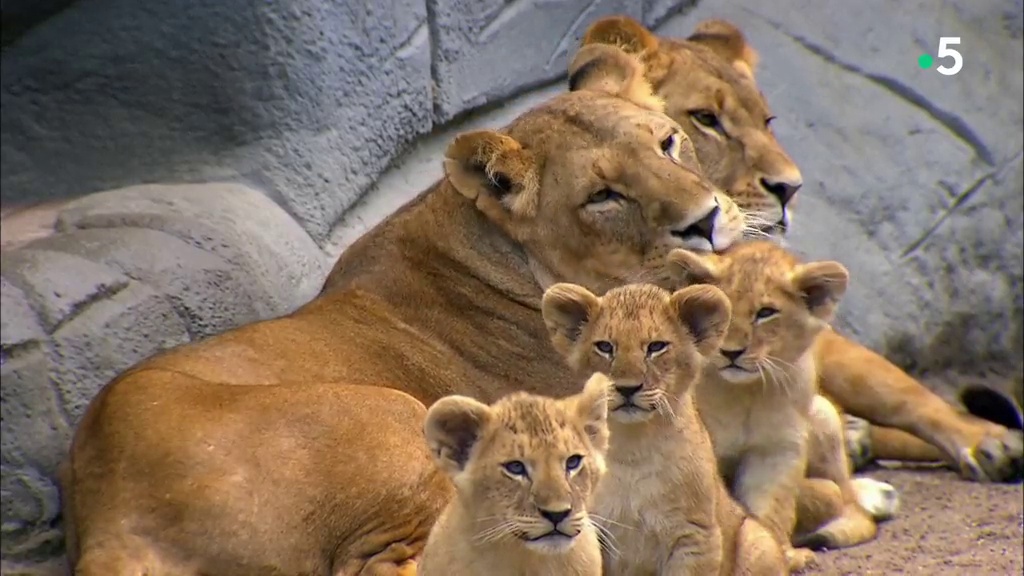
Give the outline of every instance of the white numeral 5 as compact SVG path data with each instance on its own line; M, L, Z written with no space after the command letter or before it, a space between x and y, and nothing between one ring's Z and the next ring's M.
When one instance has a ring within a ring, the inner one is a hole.
M939 45L937 55L939 59L947 57L952 57L954 62L952 66L948 67L943 65L936 68L937 71L944 75L950 76L955 75L960 71L963 65L963 59L961 53L955 49L948 47L951 45L960 45L960 37L940 37Z

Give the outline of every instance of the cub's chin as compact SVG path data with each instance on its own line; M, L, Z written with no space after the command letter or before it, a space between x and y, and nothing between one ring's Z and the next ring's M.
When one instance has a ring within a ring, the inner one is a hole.
M549 554L554 555L567 553L574 546L577 540L578 534L571 536L561 532L552 532L536 538L524 539L524 545L532 551L544 554Z
M729 366L718 370L718 375L724 380L730 383L739 384L747 384L755 381L759 379L759 374L745 369L733 366Z
M648 409L636 406L622 406L612 409L609 413L609 419L624 424L634 424L648 421L654 416L654 409Z

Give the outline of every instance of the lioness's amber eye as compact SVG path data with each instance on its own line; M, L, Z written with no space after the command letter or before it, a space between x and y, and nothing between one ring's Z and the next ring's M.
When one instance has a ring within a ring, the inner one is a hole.
M666 349L669 343L662 341L653 341L648 344L647 349L647 354L650 355L656 354Z
M710 128L717 128L719 125L719 121L716 115L712 112L705 110L699 110L691 112L691 116L699 123Z
M779 313L777 309L770 307L762 307L756 312L755 317L758 320L764 320L768 318L772 317Z
M595 349L599 352L604 355L610 355L614 352L614 348L613 344L607 341L597 341L594 345Z
M572 455L567 459L565 464L566 470L570 472L574 471L580 467L582 463L583 457L580 455Z
M526 466L523 462L516 460L506 462L502 465L505 470L510 474L514 476L527 476L527 470Z

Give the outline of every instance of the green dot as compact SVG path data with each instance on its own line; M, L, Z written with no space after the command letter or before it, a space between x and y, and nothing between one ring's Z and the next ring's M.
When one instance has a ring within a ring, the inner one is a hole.
M932 67L933 63L933 59L931 55L926 53L921 55L918 59L918 63L920 68L924 69L928 69Z

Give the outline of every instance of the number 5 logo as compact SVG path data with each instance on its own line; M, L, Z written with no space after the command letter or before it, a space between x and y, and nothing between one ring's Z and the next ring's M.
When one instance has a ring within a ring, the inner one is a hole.
M950 47L952 45L960 45L960 37L940 37L937 58L942 59L950 56L953 60L952 66L939 66L935 69L943 75L952 76L957 74L961 69L963 65L963 59L960 52Z

